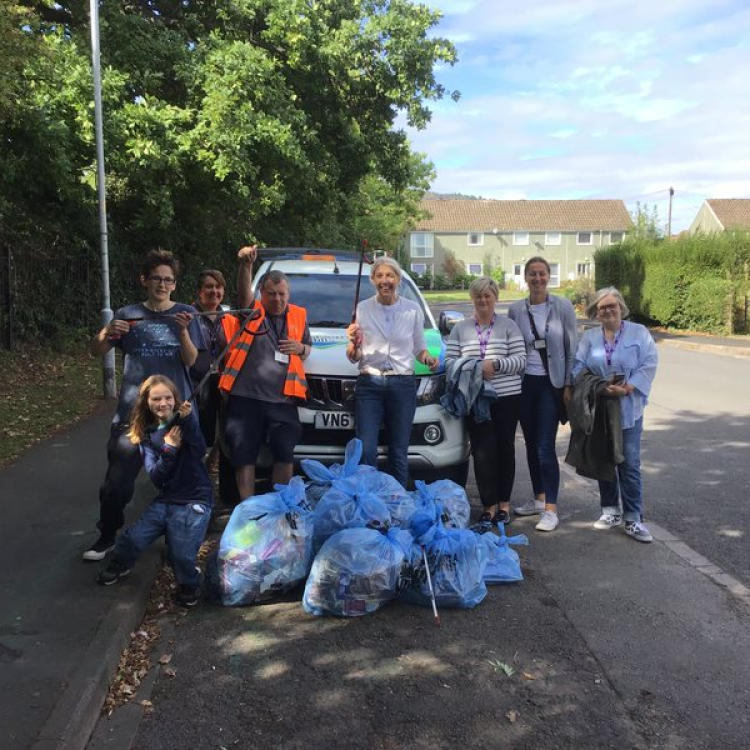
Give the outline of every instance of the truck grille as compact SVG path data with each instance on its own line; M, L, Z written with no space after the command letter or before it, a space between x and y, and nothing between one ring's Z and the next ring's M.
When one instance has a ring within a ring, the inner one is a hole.
M326 409L344 409L350 411L354 411L354 389L356 380L331 377L308 376L306 377L308 388L308 403L311 408Z

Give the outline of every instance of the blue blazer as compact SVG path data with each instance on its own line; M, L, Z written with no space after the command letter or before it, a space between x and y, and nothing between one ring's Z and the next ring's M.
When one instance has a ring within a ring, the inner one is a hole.
M575 311L571 302L567 299L549 294L548 301L550 307L549 318L549 326L546 336L547 345L546 350L548 360L550 381L555 388L573 385L572 369L574 365L577 342L577 325ZM526 343L527 355L532 351L534 338L527 309L528 298L512 303L507 316L518 325Z

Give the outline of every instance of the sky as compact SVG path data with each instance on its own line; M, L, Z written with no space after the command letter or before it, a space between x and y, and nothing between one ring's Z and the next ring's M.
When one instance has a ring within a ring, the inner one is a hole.
M498 199L622 199L632 211L638 202L656 208L662 226L667 225L670 186L673 190L672 233L687 229L705 198L750 198L750 3L746 0L514 0L422 0L444 14L433 35L451 39L460 56L455 66L439 65L434 72L439 84L462 93L458 103L447 98L430 104L433 116L425 131L407 129L414 150L425 153L437 170L432 190Z

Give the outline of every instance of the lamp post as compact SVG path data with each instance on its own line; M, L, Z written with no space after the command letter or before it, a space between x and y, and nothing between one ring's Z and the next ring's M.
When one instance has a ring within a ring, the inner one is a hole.
M100 238L102 297L102 305L101 316L102 326L106 326L113 318L110 299L109 265L104 158L103 123L99 36L99 13L98 0L90 0L91 47L94 91L98 205ZM111 349L102 357L103 365L103 397L108 398L116 398L115 368L115 351Z

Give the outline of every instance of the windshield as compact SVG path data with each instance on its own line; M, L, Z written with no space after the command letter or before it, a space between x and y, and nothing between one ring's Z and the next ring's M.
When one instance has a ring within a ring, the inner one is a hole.
M306 309L309 327L334 327L347 328L351 322L356 286L356 276L332 274L287 274L290 285L290 302ZM417 303L424 312L424 328L432 328L433 325L426 312L424 302L413 284L409 280L403 279L398 289L398 295ZM360 288L360 301L375 295L375 290L367 277L363 277Z

